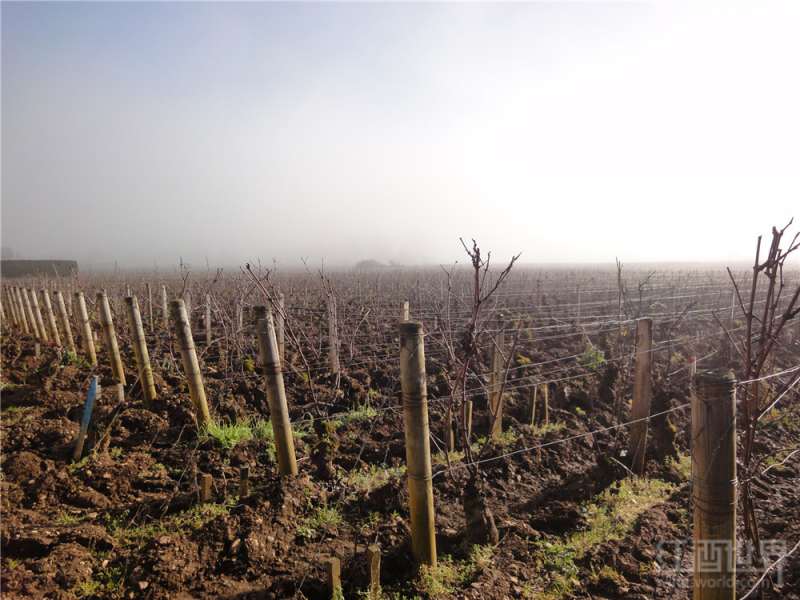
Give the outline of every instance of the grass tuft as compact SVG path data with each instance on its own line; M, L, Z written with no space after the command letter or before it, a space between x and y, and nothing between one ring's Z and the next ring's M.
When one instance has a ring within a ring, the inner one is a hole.
M342 515L336 507L321 506L310 516L303 520L301 524L297 527L297 532L298 536L308 539L312 539L318 536L323 531L336 527L342 523Z
M350 423L369 420L372 419L378 415L378 411L368 404L358 406L349 412L336 414L335 417L331 418L329 421L333 429L337 429Z
M677 489L674 485L657 479L629 478L618 482L616 487L607 489L596 497L594 501L583 506L582 511L586 520L586 526L563 540L551 541L544 540L536 543L537 567L540 571L548 573L550 578L548 586L545 590L530 597L540 600L555 600L569 595L579 584L578 578L579 570L577 564L592 548L609 541L620 540L631 530L637 518L652 507L666 500Z
M453 594L457 587L466 585L480 573L491 565L494 549L491 545L475 545L471 547L468 559L464 561L456 561L448 556L443 556L434 567L423 565L420 570L418 585L419 589L429 597L434 598Z
M368 465L366 468L349 472L345 481L348 488L356 492L368 493L380 487L392 479L401 477L405 472L405 466L383 468L377 465Z
M252 440L253 436L250 422L236 422L232 423L220 423L212 422L201 431L201 438L203 441L213 438L225 449L231 449L241 442Z

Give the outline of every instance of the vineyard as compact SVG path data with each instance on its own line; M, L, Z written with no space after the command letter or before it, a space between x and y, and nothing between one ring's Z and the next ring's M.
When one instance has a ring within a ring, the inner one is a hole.
M690 598L697 575L697 513L733 525L736 597L800 598L800 492L800 318L797 299L798 273L762 248L763 278L750 288L753 269L695 268L540 268L509 262L494 267L475 245L468 245L466 266L286 272L248 264L237 271L181 268L170 271L4 279L2 294L2 591L4 598L528 598ZM703 432L695 429L701 403L735 407L737 430L721 429L704 457L698 439L713 430L714 407ZM735 489L734 501L713 505Z

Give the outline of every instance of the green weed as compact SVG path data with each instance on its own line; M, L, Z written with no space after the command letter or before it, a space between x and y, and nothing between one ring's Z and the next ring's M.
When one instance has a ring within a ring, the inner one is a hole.
M67 351L62 355L61 364L63 366L71 365L77 367L86 369L91 368L91 364L83 357L71 351Z
M336 507L321 506L310 516L303 520L301 524L297 527L297 535L303 538L310 539L317 537L323 531L336 527L342 523L342 515Z
M405 466L383 468L377 465L369 465L368 467L355 471L351 471L346 478L346 483L349 488L356 492L368 493L383 485L392 479L402 476L405 472Z
M584 505L582 509L586 522L586 527L563 540L535 542L538 569L548 573L550 578L548 586L544 591L531 596L540 600L554 600L570 594L579 583L577 579L579 572L577 564L592 548L609 541L622 539L631 529L639 516L654 506L666 500L677 488L673 485L659 480L638 478L619 481L615 490L608 489L596 497L595 501Z
M679 454L677 459L670 457L667 462L667 465L681 475L683 479L688 481L691 477L692 460L690 454Z
M589 342L584 352L579 357L578 361L583 367L593 371L599 370L606 362L605 356L604 352Z
M232 449L238 444L242 442L251 440L253 436L250 423L248 422L222 423L212 422L201 431L201 440L207 440L213 438L225 449Z
M368 404L358 406L349 412L337 414L334 418L330 419L330 423L334 429L344 426L350 423L368 420L372 419L378 415L378 412Z
M420 570L418 585L421 591L431 598L435 598L454 593L457 587L466 585L479 573L490 566L495 547L475 545L470 550L469 558L465 561L456 561L448 556L443 556L434 567L423 565Z
M62 511L57 516L54 522L56 525L67 526L75 525L81 521L79 517L70 514L66 512Z

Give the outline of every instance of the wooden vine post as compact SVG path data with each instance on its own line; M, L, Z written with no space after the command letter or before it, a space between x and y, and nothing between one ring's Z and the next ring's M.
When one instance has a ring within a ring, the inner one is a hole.
M339 348L338 331L336 319L337 318L335 297L330 293L327 303L328 323L328 340L329 346L328 351L330 368L332 373L340 373Z
M336 557L330 557L325 562L327 584L331 599L334 600L339 600L343 598L341 578L341 566L340 559Z
M239 495L240 499L248 498L250 491L250 469L249 465L244 465L239 468L240 481L239 482Z
M179 349L188 383L190 395L195 408L199 426L206 427L210 424L211 420L201 373L185 305L181 298L170 303L171 317L174 323Z
M199 477L199 500L201 504L210 503L212 498L212 494L213 478L211 474L203 473Z
M87 308L83 292L77 291L74 295L78 305L79 330L82 338L84 350L88 356L92 366L98 366L93 334L90 322Z
M267 315L267 307L264 305L257 305L252 307L253 318L252 325L257 338L258 334L258 322L263 319L266 319ZM263 354L260 349L256 357L256 366L261 367L265 366Z
M125 387L126 381L123 364L121 358L117 339L109 302L106 292L98 292L96 297L99 308L100 322L103 330L105 347L108 352L113 374L117 381Z
M56 346L60 348L62 344L50 298L49 293L46 289L41 289L40 292L45 309L45 313L50 336Z
M5 306L6 302L8 301L4 302L0 297L0 320L4 325L6 321ZM9 314L13 314L10 308L9 309ZM11 320L12 322L12 326L13 324L13 316ZM2 296L1 293L0 296Z
M3 288L3 292L5 296L5 301L4 306L8 306L8 310L11 316L12 323L15 327L19 327L19 323L16 312L16 307L12 299L11 289L7 287ZM6 316L3 316L4 321Z
M36 320L27 288L22 287L21 291L24 304L24 308L27 314L28 318L34 337L38 340L42 339L41 333Z
M534 385L532 391L530 409L530 426L535 428L536 422L536 406L538 394L538 385Z
M277 340L281 365L285 365L285 297L283 293L278 293L278 310L276 311L275 322Z
M30 333L30 329L28 327L26 316L19 292L19 288L13 287L10 291L10 295L16 311L18 323L26 334Z
M205 310L204 315L205 335L205 339L206 347L210 346L212 339L211 316L211 299L210 294L205 294Z
M148 321L150 332L152 335L155 330L153 315L153 308L152 291L151 286L148 281L146 284L146 290L148 301Z
M33 315L37 329L39 333L39 338L44 342L50 342L49 337L45 327L41 311L36 292L32 289L27 289L30 297L31 306L33 310Z
M149 356L141 315L136 297L126 297L125 301L132 338L132 343L134 351L140 383L143 391L144 399L144 403L147 408L151 408L152 404L156 399L156 393L154 379Z
M265 374L267 398L270 410L270 419L273 429L280 475L293 476L298 473L292 430L286 397L279 353L272 315L268 312L266 317L258 320L256 329L263 368Z
M707 372L696 375L691 402L693 530L694 561L693 600L736 600L736 508L737 498L736 475L736 423L735 380L731 372Z
M76 354L76 348L70 322L67 310L61 290L56 290L54 293L57 311L62 328L64 331L68 350L74 354Z
M369 600L380 600L381 596L380 573L381 554L379 546L375 545L370 545L367 549L367 560L370 576L370 582L368 596Z
M235 310L236 334L237 339L240 338L242 332L243 326L243 305L241 299L237 298Z
M409 494L412 546L412 552L417 562L435 566L437 561L436 550L434 509L432 485L432 474L425 363L422 324L418 322L409 321L400 323L400 358L402 395Z
M645 466L648 425L647 419L650 415L652 393L651 374L652 350L652 318L641 318L636 321L636 338L634 382L633 397L630 416L632 421L640 420L631 425L629 452L631 456L631 468L635 473L640 475L644 473Z
M14 293L19 311L20 316L22 323L22 327L25 334L30 334L32 330L28 323L28 317L25 310L25 306L22 299L22 295L19 288L14 288Z
M490 402L491 436L497 439L502 433L503 403L502 395L503 381L503 373L505 362L504 352L505 346L504 324L501 320L498 334L495 336L492 357L492 368L490 384Z
M163 326L165 331L169 331L169 324L168 301L168 297L166 287L165 285L161 285L161 302Z
M18 322L26 334L30 333L30 329L28 328L26 316L19 292L19 288L14 287L9 291L16 310Z

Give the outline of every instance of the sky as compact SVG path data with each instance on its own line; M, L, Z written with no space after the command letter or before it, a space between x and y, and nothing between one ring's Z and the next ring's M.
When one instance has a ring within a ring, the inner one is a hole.
M229 3L2 3L2 243L26 258L71 258L83 265L168 266L179 262L225 267L259 259L292 267L304 257L314 264L346 265L366 258L410 264L448 263L464 257L458 237L475 238L498 259L521 251L524 262L732 261L752 257L755 236L800 215L800 3L477 3L463 4Z

